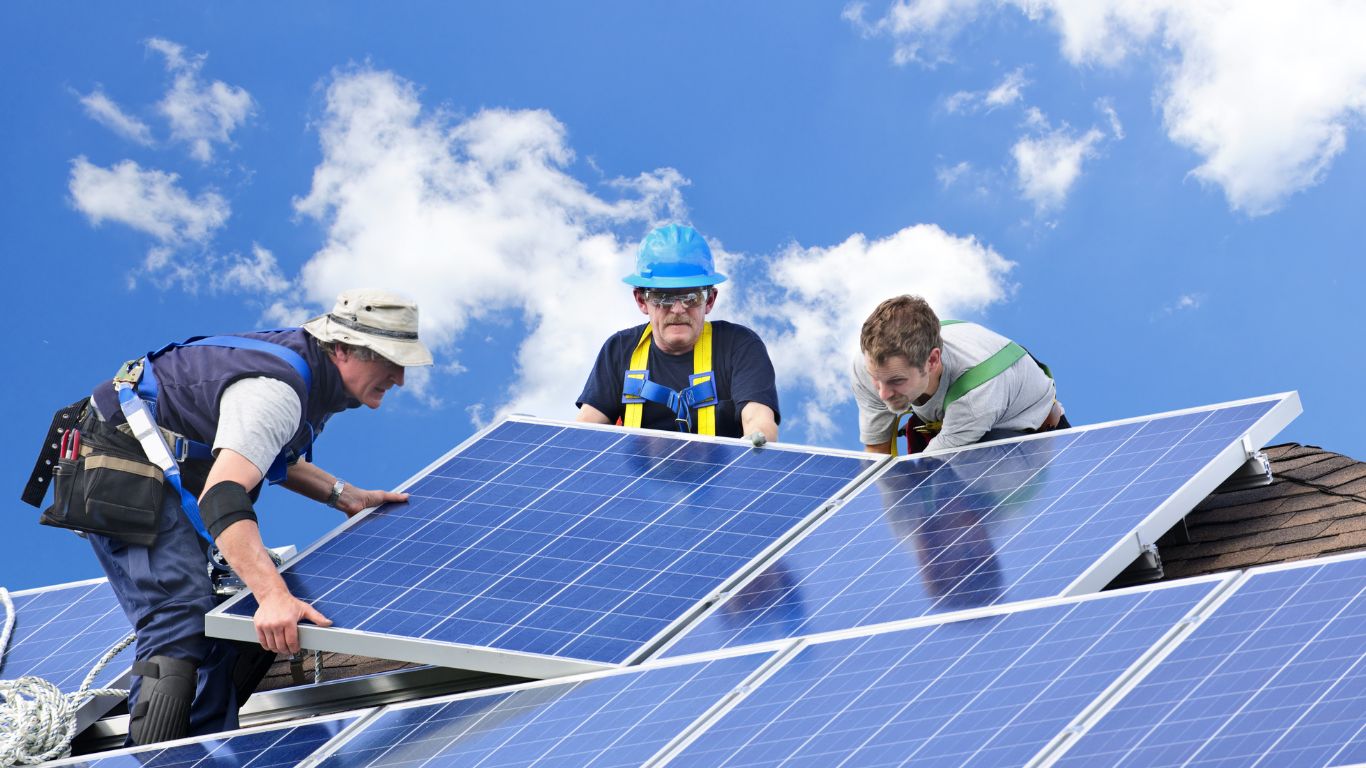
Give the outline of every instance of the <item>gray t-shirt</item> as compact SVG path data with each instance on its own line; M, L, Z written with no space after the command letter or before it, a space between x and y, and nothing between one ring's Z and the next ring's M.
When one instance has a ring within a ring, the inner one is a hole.
M955 401L946 413L943 404L949 386L966 371L1001 350L1010 340L977 324L964 322L946 326L941 329L943 344L942 356L944 371L937 390L926 404L912 407L912 411L924 422L943 421L942 431L928 444L927 450L945 449L974 443L992 429L1027 430L1039 428L1048 416L1055 397L1054 383L1028 355L1015 362L1010 368ZM865 445L887 443L897 417L878 396L861 353L852 360L851 383L860 417L860 438Z
M219 403L219 418L213 447L214 455L222 448L231 449L251 461L264 475L282 448L298 429L301 416L301 402L295 390L283 381L267 377L254 377L238 380L225 389Z

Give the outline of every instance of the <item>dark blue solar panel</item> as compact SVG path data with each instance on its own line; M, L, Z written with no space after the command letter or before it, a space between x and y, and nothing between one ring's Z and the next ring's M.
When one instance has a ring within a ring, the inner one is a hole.
M1115 595L1080 602L807 646L692 742L670 765L697 766L840 765L1023 766L1213 590L1212 582Z
M438 766L492 768L537 765L592 766L640 766L757 669L769 656L761 654L605 676L580 682L546 686L385 712L320 764L329 768L359 768L363 766Z
M411 503L385 506L293 564L284 575L292 591L322 611L338 628L608 663L625 660L873 464L863 457L770 448L756 450L746 445L564 425L505 422L411 484ZM249 598L228 610L231 615L251 616L257 604Z
M191 743L170 747L151 747L133 752L72 764L94 768L227 768L293 768L357 718L346 718L228 736L210 736Z
M1366 762L1366 558L1256 574L1206 620L1063 757L1062 764L1085 766L1334 766Z
M9 648L0 661L0 678L10 679L31 675L46 679L68 693L76 691L89 671L108 650L133 630L106 581L92 582L16 593L12 595L16 613L15 625ZM94 681L93 687L108 687L129 670L134 659L131 646L114 658Z
M892 465L761 575L691 630L667 655L678 655L752 642L855 627L960 609L1060 595L1105 554L1280 401L1264 401L1084 430L1066 431L1031 440L962 450L945 456L904 459ZM1212 489L1223 477L1204 478ZM1113 563L1115 574L1129 563Z

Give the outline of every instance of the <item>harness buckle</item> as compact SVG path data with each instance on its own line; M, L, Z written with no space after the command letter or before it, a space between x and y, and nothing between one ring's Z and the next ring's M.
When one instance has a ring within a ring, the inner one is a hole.
M708 372L694 374L689 377L690 386L683 390L688 403L693 409L717 405L718 398L713 372Z
M643 403L647 401L642 392L645 384L648 380L648 369L643 369L626 371L624 378L622 404Z
M127 386L135 386L141 380L144 368L145 361L145 357L141 357L136 359L124 362L113 378L113 382L116 390L121 388L120 385Z

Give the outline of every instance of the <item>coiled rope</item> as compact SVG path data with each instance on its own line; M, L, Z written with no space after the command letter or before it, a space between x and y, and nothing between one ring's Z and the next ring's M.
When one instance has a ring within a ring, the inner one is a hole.
M87 674L78 690L66 695L55 685L37 676L26 676L13 680L0 680L0 768L16 765L30 765L68 756L71 744L76 735L76 712L90 699L100 696L128 696L128 690L107 688L91 689L94 679L115 656L134 642L135 634L129 634L108 650ZM16 617L14 605L7 589L0 587L0 601L5 607L5 620L0 636L0 661L7 651Z

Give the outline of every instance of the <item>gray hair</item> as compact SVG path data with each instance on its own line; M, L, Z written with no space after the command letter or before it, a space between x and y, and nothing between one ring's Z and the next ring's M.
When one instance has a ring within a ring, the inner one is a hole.
M334 357L339 350L346 350L350 355L363 362L369 362L377 360L388 360L384 356L369 348L338 341L323 341L319 343L329 357Z

